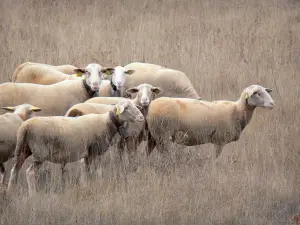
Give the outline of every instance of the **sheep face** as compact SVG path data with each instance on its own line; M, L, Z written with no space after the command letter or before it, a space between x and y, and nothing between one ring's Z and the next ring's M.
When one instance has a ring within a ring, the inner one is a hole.
M153 87L152 85L148 84L140 84L139 86L125 90L129 94L137 93L138 102L144 107L149 105L151 102L151 101L155 99L155 95L161 93L162 91L163 90L157 87Z
M126 76L129 75L133 74L136 71L134 70L129 70L121 66L116 66L113 74L111 79L113 84L116 86L117 90L121 90L122 86L123 87L126 80Z
M18 115L24 120L26 120L35 116L35 112L38 112L42 110L41 108L36 107L29 104L24 104L13 107L2 107L2 109L13 112Z
M274 105L274 102L272 98L269 93L273 92L272 91L272 89L262 87L262 86L257 85L253 85L245 89L245 99L247 100L247 104L254 107L259 107L269 109L273 109Z
M114 69L115 68L104 68L98 64L95 63L89 64L86 68L82 69L75 69L74 71L77 75L78 76L82 76L83 73L85 76L86 83L90 86L93 91L98 91L102 81L104 74L106 74L108 75L113 73Z
M140 123L144 122L144 117L143 115L138 108L139 107L135 105L129 100L125 100L127 101L123 101L116 104L116 114L121 122L135 122Z

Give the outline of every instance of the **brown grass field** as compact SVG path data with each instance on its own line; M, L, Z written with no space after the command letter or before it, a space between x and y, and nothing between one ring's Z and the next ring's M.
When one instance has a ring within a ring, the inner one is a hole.
M59 171L57 165L46 163L40 174L41 193L29 199L24 173L31 159L27 160L19 176L20 189L17 195L0 195L0 224L6 225L41 224L173 224L234 225L238 224L271 225L293 224L289 217L300 212L300 159L299 155L300 115L298 111L300 107L300 1L293 0L127 0L27 0L0 0L0 42L1 82L9 81L15 68L23 62L29 61L53 64L71 64L81 67L94 61L106 66L125 65L134 61L149 62L180 70L186 73L203 99L210 100L228 99L237 100L244 88L252 84L257 84L275 89L272 94L276 106L272 111L257 109L251 122L244 131L239 141L229 144L225 147L216 167L212 168L209 158L214 148L210 144L185 148L175 145L170 151L171 159L164 162L159 161L159 153L155 150L150 158L146 158L142 143L135 164L140 169L136 172L129 172L118 162L115 149L108 151L103 158L103 176L84 189L77 186L79 171L77 162L68 165L69 177L66 191L62 194L59 190ZM12 162L7 162L8 177ZM53 171L51 177L47 175L49 170Z

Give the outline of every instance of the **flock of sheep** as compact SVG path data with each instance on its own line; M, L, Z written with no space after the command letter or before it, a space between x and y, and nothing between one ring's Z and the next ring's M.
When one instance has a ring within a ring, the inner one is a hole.
M225 144L238 140L243 130L250 121L256 107L271 109L274 107L274 101L270 95L271 89L256 85L252 85L244 89L237 101L216 101L210 102L201 99L188 78L183 72L153 64L134 62L123 67L107 68L95 63L90 64L83 68L79 68L69 65L56 66L38 63L26 62L19 66L14 72L11 82L0 84L0 125L0 163L1 181L4 185L5 171L4 163L14 156L14 164L10 175L7 192L14 190L16 186L18 174L26 158L33 155L33 162L26 171L29 193L31 195L37 192L36 183L36 174L43 162L47 161L61 165L62 173L67 163L80 160L82 181L87 184L90 179L92 165L111 145L116 144L121 156L126 147L129 153L134 153L141 141L147 141L146 150L148 156L155 147L161 152L168 150L171 142L187 146L191 146L209 143L215 144L215 157L219 156ZM7 110L12 111L4 114Z

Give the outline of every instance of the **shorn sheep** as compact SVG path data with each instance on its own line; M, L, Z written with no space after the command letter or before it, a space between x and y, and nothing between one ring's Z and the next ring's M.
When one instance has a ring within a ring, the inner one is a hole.
M126 92L129 94L134 94L137 96L131 101L135 104L141 107L141 112L143 113L144 117L146 117L148 113L148 109L149 105L159 94L163 92L163 91L160 87L156 87L149 84L144 83L132 88L127 89ZM136 153L137 146L144 140L147 140L148 134L147 122L145 121L146 122L143 129L142 130L137 136L127 137L126 142L127 149L128 149L130 153ZM114 104L119 101L123 99L124 98L104 97L96 97L86 101L85 103L93 103L110 104ZM119 146L119 150L122 151L124 150L124 146Z
M96 97L86 101L85 103L80 103L75 105L68 110L65 116L74 117L92 113L103 113L109 111L112 106L107 104L115 104L121 101L125 101L125 98L117 97ZM121 139L118 144L118 148L120 156L122 156L125 146L126 146L131 156L136 153L136 150L139 144L144 140L146 141L148 136L147 124L142 124L142 129L139 124L127 122L124 126L127 132L123 131L121 133ZM146 116L148 111L148 107L152 100L154 100L157 95L163 91L158 87L154 87L148 84L140 84L139 86L131 88L126 90L129 94L136 93L136 98L131 100L134 104L138 106L144 117ZM128 130L141 130L135 135L129 135L131 132L128 133Z
M215 159L219 156L224 146L228 143L238 140L242 132L250 121L256 107L271 109L275 106L272 97L268 94L273 90L257 85L253 85L246 88L242 93L240 97L236 102L230 101L216 101L212 102L182 98L170 98L164 97L154 100L149 107L147 118L148 127L151 135L148 141L147 150L148 156L155 146L161 153L169 148L170 141L179 144L187 146L202 145L200 144L211 143L215 145Z
M41 111L41 108L36 107L29 104L23 104L13 107L2 107L4 110L11 111L0 116L0 172L0 184L4 184L5 174L5 170L4 163L12 157L15 149L17 138L17 132L22 123L28 119L34 117L36 112Z
M48 64L45 64L33 62L25 62L17 67L14 72L12 78L13 83L16 79L20 71L21 71L28 66L37 65L39 65L49 67L61 72L65 74L73 74L75 69L78 69L75 66L66 64L67 65L60 65L56 66Z
M130 122L143 123L144 119L143 115L131 101L127 100L116 104L112 110L104 114L91 114L78 117L37 117L30 119L23 123L19 129L17 137L17 143L15 151L14 164L12 169L7 191L10 192L14 187L17 181L18 174L26 158L33 155L33 162L26 171L26 175L30 194L36 193L36 184L35 175L45 160L54 163L61 164L63 169L65 164L83 159L82 167L82 176L87 183L89 169L92 161L97 157L101 156L108 148L111 144L112 139L124 122Z
M185 73L174 69L167 68L157 65L153 64L145 63L134 62L129 64L123 68L132 70L136 71L131 75L126 77L126 80L123 86L124 90L126 90L132 87L138 86L139 84L146 83L150 84L153 86L157 86L164 90L156 97L176 97L197 99L201 99L197 92L194 88L191 82ZM122 96L126 98L126 95ZM131 96L135 98L135 95Z
M46 85L54 84L65 80L76 80L81 79L81 78L77 76L74 71L78 68L75 68L72 75L64 74L66 73L61 72L54 68L46 65L40 64L35 64L27 66L13 76L12 82L17 83L30 83Z
M140 63L137 62L126 65L125 67L120 66L115 67L114 73L110 76L109 81L104 80L99 91L99 96L106 97L123 97L127 98L130 97L134 98L135 94L131 95L126 92L126 90L132 87L138 86L140 84L147 83L153 86L158 86L165 91L156 97L183 97L196 99L200 99L200 98L187 76L183 72L176 70L163 67L158 65L146 63Z
M118 66L114 68L114 72L111 74L108 73L108 76L105 77L105 79L109 79L103 81L99 90L99 96L108 97L130 97L128 96L124 96L123 90L123 86L128 76L129 76L135 72L134 70L127 69L123 67L119 66Z
M84 74L85 78L78 80L69 80L50 85L43 85L24 83L6 83L0 84L0 107L10 105L18 105L26 103L41 107L43 111L37 113L38 116L63 116L69 108L75 104L85 101L97 95L100 86L103 78L103 74L113 72L114 68L104 68L97 64L89 64L85 69L76 69L75 72Z

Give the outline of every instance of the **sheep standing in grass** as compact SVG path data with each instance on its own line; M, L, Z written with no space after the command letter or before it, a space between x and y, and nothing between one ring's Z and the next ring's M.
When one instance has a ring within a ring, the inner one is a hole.
M106 79L109 78L109 80L105 80L103 81L99 90L99 96L106 97L130 97L125 95L124 94L124 89L123 87L126 80L129 76L135 72L134 70L127 69L121 66L117 66L116 68L115 66L113 73L110 75L109 73Z
M14 82L16 80L19 73L21 71L26 67L28 66L37 65L49 67L61 72L65 74L73 74L75 69L77 69L78 68L72 65L62 65L56 66L48 64L37 63L31 62L26 62L18 66L15 70L13 74L12 81Z
M150 104L156 97L158 95L163 91L161 88L152 86L153 85L147 84L141 84L136 87L130 88L125 91L129 94L136 94L136 97L131 101L136 105L140 106L141 110L145 118L147 116L148 112L148 108ZM130 153L136 153L137 146L144 140L147 140L148 134L147 122L145 121L146 122L142 130L137 136L127 137L126 142L127 149L128 149ZM119 101L123 99L124 98L104 97L97 97L88 100L84 103L93 103L110 104L114 104ZM120 145L118 149L119 149L121 156L124 148L125 147ZM131 126L133 125L128 125Z
M111 144L112 139L124 122L144 123L144 117L135 105L130 100L117 103L112 110L104 114L91 114L78 117L37 117L30 119L23 123L19 129L17 137L17 143L15 151L14 165L12 169L8 187L8 192L12 190L17 181L17 176L26 158L32 155L34 159L32 164L26 171L28 185L30 195L36 192L36 183L35 176L44 161L48 161L54 163L61 164L63 168L66 163L77 161L83 158L83 176L87 181L87 176L91 163L95 157L102 155L108 148Z
M113 71L113 68L104 68L97 64L89 64L85 69L77 69L74 71L82 73L85 75L85 79L75 80L69 80L50 85L43 85L24 83L6 83L0 84L0 107L10 105L19 105L25 103L36 105L42 108L44 110L36 114L40 116L63 116L69 108L75 104L86 101L96 95L102 81L103 75Z
M148 156L156 146L159 151L167 151L170 138L175 143L187 146L191 146L209 143L215 144L215 159L219 156L225 144L238 140L242 132L251 119L254 111L256 107L271 109L274 107L274 102L269 93L273 90L257 85L253 85L246 88L242 93L240 97L236 102L228 101L216 101L212 102L182 98L169 98L165 97L159 98L153 101L149 108L147 119L148 126L151 136L148 142L147 150Z
M74 68L73 74L71 75L66 74L62 72L61 72L54 68L46 65L40 64L33 64L27 66L13 76L12 82L17 83L30 83L48 85L57 83L66 80L77 80L82 78L76 75L74 71L78 70Z
M201 99L200 98L190 81L186 75L180 71L167 68L158 65L146 63L140 63L136 62L127 65L124 67L119 66L115 68L114 72L111 77L108 81L105 80L102 84L99 92L99 96L106 97L131 97L131 95L126 92L126 90L132 87L138 86L140 84L147 83L153 86L158 86L164 90L164 92L159 94L157 97L165 96L166 97L185 97L197 99ZM135 94L131 94L133 99L135 96Z
M11 112L0 115L0 172L0 184L4 184L5 174L5 168L3 164L12 157L15 149L17 137L17 132L22 123L28 119L34 117L35 113L42 110L29 104L23 104L15 107L1 107L4 109Z
M131 158L135 154L138 146L143 140L147 141L148 133L147 124L138 124L129 122L124 124L124 127L127 129L121 131L121 140L118 140L118 150L121 157L125 147L126 146ZM103 113L109 111L112 106L107 104L116 104L121 101L123 101L127 98L109 97L96 97L86 101L85 103L80 103L75 105L68 110L65 116L74 117L92 113ZM134 104L138 106L144 117L146 116L148 111L148 107L152 100L154 100L156 95L162 92L160 88L147 84L142 84L138 86L127 90L129 94L135 93L137 94L135 99L131 100ZM130 135L130 130L139 131L136 135Z
M134 70L135 72L131 75L126 77L126 80L123 86L124 90L138 85L143 83L147 83L153 86L158 86L165 91L161 93L156 97L177 97L197 99L201 99L200 97L194 88L191 82L187 76L183 72L153 64L145 63L134 62L127 65L124 68L128 70ZM124 94L123 97L127 97ZM135 95L131 96L135 98Z

